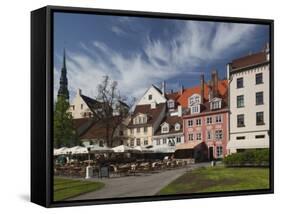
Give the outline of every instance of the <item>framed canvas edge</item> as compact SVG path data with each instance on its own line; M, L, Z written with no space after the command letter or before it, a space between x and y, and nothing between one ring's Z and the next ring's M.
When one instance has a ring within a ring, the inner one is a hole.
M75 7L53 6L50 5L42 8L42 9L46 8L46 70L46 134L47 132L46 141L46 202L45 207L59 207L74 206L89 205L110 204L123 203L146 202L170 200L191 199L217 197L242 196L246 195L269 194L274 193L274 20L270 19L243 18L237 17L210 16L169 13L140 11L119 10L103 9L91 8ZM126 198L94 199L74 201L63 201L53 202L53 189L52 156L53 144L51 140L52 132L51 121L52 123L53 95L53 58L53 42L52 35L53 31L52 20L52 12L83 13L90 13L95 14L132 16L158 18L187 19L206 21L228 22L243 23L265 24L270 26L270 73L270 152L270 188L263 190L252 190L224 192L206 193L198 193L178 195L158 196L130 197Z

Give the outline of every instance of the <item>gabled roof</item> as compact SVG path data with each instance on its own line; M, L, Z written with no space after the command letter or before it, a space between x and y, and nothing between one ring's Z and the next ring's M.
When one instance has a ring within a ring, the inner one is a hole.
M156 86L152 84L152 87L156 89L161 95L162 93L162 91Z
M263 52L260 52L252 54L236 59L232 61L232 69L239 69L244 68L246 67L255 65L267 62L266 56L266 52L265 51L261 51Z
M161 104L156 104L156 108L152 109L151 106L152 105L138 105L136 106L134 111L132 117L133 118L140 113L145 114L148 116L147 123L145 124L150 125L152 125L157 119L160 114L163 110L164 107L165 109L166 104L164 103L159 103ZM133 124L133 120L131 120L129 124L130 127L134 127L146 125L144 124Z
M88 106L89 107L91 111L93 111L97 109L102 107L101 103L98 101L87 96L83 95L81 95L81 97Z
M182 131L182 121L183 121L181 117L175 116L173 116L167 115L162 121L160 126L158 128L155 134L156 135L166 135L176 133L181 133ZM161 133L161 126L166 123L169 124L169 132L167 133ZM175 126L177 123L180 124L180 130L175 130Z

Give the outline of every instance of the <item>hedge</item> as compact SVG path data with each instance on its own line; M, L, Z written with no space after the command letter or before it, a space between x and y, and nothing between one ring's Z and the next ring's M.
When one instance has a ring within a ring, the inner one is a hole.
M251 150L246 150L242 152L236 153L229 155L223 159L223 163L227 166L268 166L269 164L269 149L253 149Z

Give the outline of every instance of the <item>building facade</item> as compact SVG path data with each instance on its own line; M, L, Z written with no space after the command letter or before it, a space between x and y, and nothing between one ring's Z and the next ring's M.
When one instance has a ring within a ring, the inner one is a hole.
M230 115L230 136L227 148L230 154L248 149L269 148L269 129L270 93L269 88L270 90L270 64L269 47L267 46L263 51L233 60L228 66L228 78L230 90L229 91Z
M181 98L186 104L187 110L183 117L183 124L184 140L186 144L186 148L191 149L196 147L200 144L205 144L204 148L207 147L207 158L210 160L224 157L227 153L228 131L228 116L227 93L228 87L227 80L219 80L218 74L215 70L212 74L212 78L208 85L204 81L204 75L201 76L201 80L200 87L195 87L200 90L191 89L193 93L188 93L186 88L185 95L190 95ZM184 145L180 147L184 149Z

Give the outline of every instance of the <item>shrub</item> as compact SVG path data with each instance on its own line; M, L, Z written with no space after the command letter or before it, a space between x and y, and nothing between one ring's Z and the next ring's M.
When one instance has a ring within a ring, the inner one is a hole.
M269 164L269 149L252 149L250 150L246 150L243 152L232 154L228 156L223 159L223 163L227 166L268 166Z

